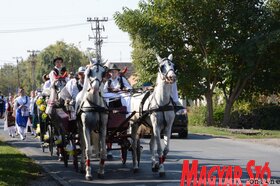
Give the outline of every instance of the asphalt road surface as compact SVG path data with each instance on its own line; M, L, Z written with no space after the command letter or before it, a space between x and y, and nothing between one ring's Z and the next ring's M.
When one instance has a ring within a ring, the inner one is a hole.
M51 157L48 151L42 152L39 140L28 134L26 140L22 141L18 137L14 138L9 137L3 130L3 120L0 120L0 135L1 139L20 149L21 151L41 165L52 178L56 181L57 185L71 185L84 186L92 184L95 185L119 185L150 186L154 185L161 186L165 186L180 185L180 181L182 176L183 161L186 160L190 161L197 160L199 165L198 172L202 166L206 166L208 171L212 167L217 165L222 167L225 166L240 166L242 170L241 182L245 185L245 181L249 179L247 168L247 163L251 160L255 160L255 164L263 166L268 162L268 166L271 172L271 179L275 183L269 185L280 185L280 147L267 145L232 139L190 134L188 139L181 139L175 138L171 140L170 151L165 163L166 177L160 178L158 174L152 172L151 167L150 155L148 143L148 139L142 139L141 144L143 147L141 158L140 171L134 174L131 169L132 168L131 153L129 153L126 165L122 165L120 158L120 153L117 151L113 152L115 158L110 161L106 161L105 174L105 179L97 179L98 161L93 159L92 164L93 181L86 181L83 174L75 172L71 161L68 167L64 167L63 163L58 161L56 156ZM255 167L251 165L250 169L253 170L253 175L255 175Z

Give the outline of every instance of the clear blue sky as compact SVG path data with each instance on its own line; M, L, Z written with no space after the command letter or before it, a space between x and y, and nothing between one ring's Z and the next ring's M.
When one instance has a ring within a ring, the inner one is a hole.
M125 33L118 29L113 20L113 14L117 11L122 11L122 7L127 7L133 9L137 9L139 0L43 0L6 0L0 2L0 66L4 63L15 63L14 56L21 56L26 60L28 56L27 50L41 50L57 41L62 40L68 43L72 43L84 51L89 47L94 47L93 40L89 41L88 36L92 34L90 23L87 22L87 17L108 17L109 21L104 24L105 30L102 34L102 36L108 36L108 38L103 45L102 50L102 57L111 61L130 61L130 51L131 53L130 41L127 33ZM55 29L51 29L36 31L27 31L24 29L43 28L47 28L66 25L70 25L72 24L84 24L79 26Z

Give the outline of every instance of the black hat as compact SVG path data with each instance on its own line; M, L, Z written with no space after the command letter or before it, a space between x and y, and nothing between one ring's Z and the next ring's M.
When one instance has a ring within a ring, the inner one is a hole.
M116 70L120 71L120 70L117 66L116 64L110 64L109 67L109 71L112 70Z
M63 63L63 58L61 57L57 57L55 58L54 58L53 63L54 65L57 60L61 60Z

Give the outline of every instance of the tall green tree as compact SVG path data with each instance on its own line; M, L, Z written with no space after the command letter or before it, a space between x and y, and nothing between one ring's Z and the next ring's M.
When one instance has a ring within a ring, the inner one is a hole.
M272 18L271 8L262 0L238 0L234 1L226 0L214 0L210 1L200 0L152 0L139 2L139 9L133 10L124 8L122 13L117 12L115 18L117 25L124 31L128 32L133 40L139 37L145 49L152 49L158 53L166 55L169 51L173 52L178 70L179 78L179 87L184 94L192 95L192 97L199 97L203 95L206 97L208 112L207 122L209 125L213 123L213 103L212 99L214 91L217 86L223 90L226 101L226 105L223 124L227 124L232 106L251 80L259 74L277 62L277 60L272 60L266 66L263 61L267 61L268 49L274 44L268 40L276 39L275 43L279 43L279 38L275 38L275 27L272 27L280 21ZM278 5L280 1L272 0L271 1ZM276 54L278 49L273 49ZM274 59L276 56L270 56Z
M56 43L48 46L44 49L33 59L30 56L25 60L21 62L16 66L8 65L4 65L0 70L0 90L6 95L11 92L11 93L15 93L17 89L18 85L18 73L20 77L19 80L19 84L26 89L27 93L32 90L32 82L33 84L31 61L34 60L36 61L35 70L35 79L36 87L40 88L43 81L42 78L43 74L47 74L51 71L54 66L53 63L53 59L58 56L62 57L64 60L64 64L69 72L71 71L75 72L80 66L84 66L89 63L89 61L85 54L78 49L74 44L68 44L62 41L57 41Z
M89 63L88 59L83 52L82 52L73 44L68 44L62 41L57 41L56 43L47 47L39 53L36 59L37 60L36 69L36 78L41 81L37 81L37 86L39 86L42 81L42 76L43 74L47 74L52 70L54 66L53 61L54 58L59 56L63 58L64 62L64 64L69 72L76 72L79 67L84 65L84 66Z

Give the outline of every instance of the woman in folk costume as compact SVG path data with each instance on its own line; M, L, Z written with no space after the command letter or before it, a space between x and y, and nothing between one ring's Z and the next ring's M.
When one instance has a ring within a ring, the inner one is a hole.
M23 141L26 137L26 133L25 135L28 119L29 115L29 111L30 101L29 97L25 95L25 92L23 88L20 88L18 92L18 96L19 95L15 100L14 105L14 109L16 121L18 132L20 135L20 137Z
M13 139L15 135L15 117L13 115L13 103L14 99L12 95L10 97L9 95L8 101L7 101L5 106L6 108L6 110L4 122L4 131L8 131L10 137L11 136Z

